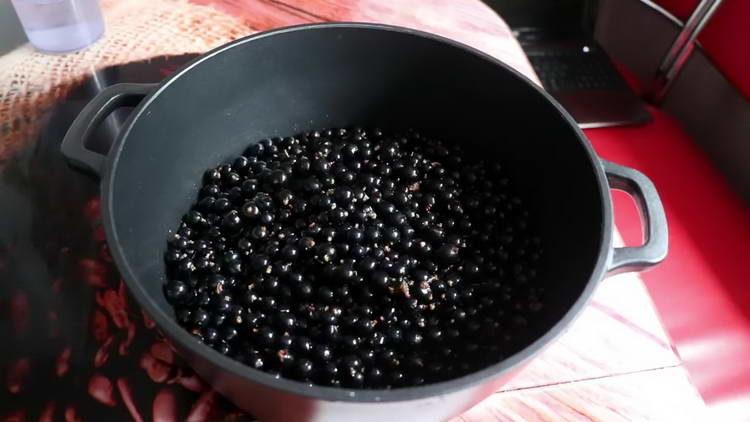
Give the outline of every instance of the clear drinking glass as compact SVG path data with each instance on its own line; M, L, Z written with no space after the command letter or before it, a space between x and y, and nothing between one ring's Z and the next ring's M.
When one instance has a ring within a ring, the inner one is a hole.
M98 0L11 0L25 31L31 43L40 50L48 52L67 52L77 50L89 45L98 39L104 33L104 24Z

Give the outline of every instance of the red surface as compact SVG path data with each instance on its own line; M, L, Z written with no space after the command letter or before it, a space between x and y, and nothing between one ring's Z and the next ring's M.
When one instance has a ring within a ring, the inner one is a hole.
M612 128L586 131L602 157L641 169L654 180L662 196L670 224L670 255L662 265L644 276L669 333L693 380L713 412L713 420L750 421L750 341L750 255L750 210L730 189L717 171L672 118L657 109L652 124L637 128ZM725 0L701 35L700 40L707 55L746 98L750 97L750 52L747 47L750 37L750 27L745 24L750 16L750 2L743 0ZM637 243L640 239L640 226L635 208L626 196L617 194L615 198L617 224L627 243ZM659 0L660 4L685 20L696 6L697 0Z
M664 204L670 226L670 252L665 262L643 276L679 353L706 402L722 415L722 420L750 420L750 405L739 406L741 400L750 400L750 287L750 211L729 188L720 174L683 131L675 120L659 110L651 109L655 120L646 126L597 129L585 131L601 157L642 170L655 182ZM615 197L616 223L627 244L635 244L641 240L641 230L638 216L629 198L618 193Z
M750 0L724 0L700 35L699 40L704 50L708 56L733 85L737 87L744 96L750 99L750 51L746 46L750 41L750 25L746 25L750 18ZM656 0L657 3L683 21L687 20L699 2L698 0Z
M720 70L745 97L750 99L750 50L747 45L750 41L750 26L748 22L750 18L750 0L724 0L699 37L701 43L705 52Z
M663 7L682 21L686 21L699 2L699 0L657 0L654 2Z

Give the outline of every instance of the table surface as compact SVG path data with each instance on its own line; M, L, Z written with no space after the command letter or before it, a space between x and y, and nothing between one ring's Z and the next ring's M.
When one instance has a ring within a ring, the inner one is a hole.
M641 279L632 273L605 279L572 327L499 391L459 417L462 421L581 420L700 420L704 405L672 347ZM90 318L86 314L82 327L54 328L54 322L64 318L51 312L45 327L75 336L77 331L92 331L96 347L90 356L77 356L79 347L57 340L46 358L29 358L12 350L1 355L5 388L0 397L0 416L23 418L57 416L68 420L88 414L87 407L123 407L135 419L176 420L189 417L196 421L219 415L213 407L224 407L223 415L239 416L178 362L153 330L150 321L131 306L111 264L94 251L91 258L76 258L76 276L86 281L94 308ZM386 23L427 30L468 44L499 58L536 82L535 75L504 22L489 8L477 0L402 0L397 3L379 0L195 0L190 4L228 15L244 26L246 33L299 23L326 21L362 21ZM0 245L0 326L22 336L29 323L29 294L10 271L14 248L22 248L25 241L2 235ZM87 389L85 398L40 401L34 411L22 407L33 401L27 396L35 391L29 374L46 364L57 378L72 378L63 388ZM4 183L11 179L14 160L21 161L35 145L14 140L7 121L0 123L0 178ZM131 357L135 371L143 371L158 388L150 388L149 399L133 400L134 377L106 372L110 354ZM117 39L117 19L127 15L113 2L104 1L110 35L91 49L98 54L124 47ZM78 229L89 229L100 248L105 246L97 220L97 199L87 199L78 209L92 224ZM81 56L42 56L26 47L11 53L16 61L32 60L65 63ZM34 112L12 101L11 92L0 92L0 98L10 102L10 112L0 117ZM49 276L51 292L59 293L66 280ZM43 81L30 81L28 89L51 90ZM70 363L93 359L94 372ZM133 342L136 330L151 332L146 339ZM91 68L113 64L102 57ZM60 100L68 90L62 89L53 98ZM24 405L17 408L6 405L14 400ZM148 7L148 1L127 7ZM6 191L0 183L0 196L12 194ZM96 185L83 190L95 195ZM205 48L198 43L193 51L202 52ZM6 211L0 210L0 218L10 218ZM162 0L149 2L156 9ZM63 230L53 226L44 230Z

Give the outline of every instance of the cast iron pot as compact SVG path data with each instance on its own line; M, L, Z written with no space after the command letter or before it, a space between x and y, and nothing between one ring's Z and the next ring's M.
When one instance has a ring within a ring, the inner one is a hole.
M571 117L546 93L512 69L485 54L452 41L413 30L368 24L319 24L281 29L238 40L201 56L158 85L119 84L105 90L87 105L72 125L62 144L62 153L74 165L101 177L104 225L111 252L131 293L180 353L217 390L262 421L328 420L441 420L460 413L498 389L509 376L572 322L604 275L615 272L642 269L660 262L667 253L667 228L664 212L653 184L640 172L599 160ZM203 345L174 321L172 309L163 297L165 240L196 197L203 170L241 153L250 142L273 136L286 136L307 130L353 126L395 128L411 127L464 145L467 150L502 161L533 212L546 248L538 272L548 291L546 313L530 327L527 347L483 370L447 382L392 390L359 390L311 386L253 370ZM644 217L645 245L618 249L612 246L613 221L610 188L626 190L635 198ZM93 129L117 107L137 105L106 157L85 146Z

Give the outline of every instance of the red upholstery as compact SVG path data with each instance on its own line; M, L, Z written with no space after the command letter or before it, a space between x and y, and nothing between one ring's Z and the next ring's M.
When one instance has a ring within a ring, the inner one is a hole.
M718 68L746 98L750 99L750 50L746 47L750 40L750 27L747 23L750 19L750 0L724 0L698 38L705 52ZM699 0L656 0L656 2L684 22L687 20L699 2Z
M750 0L724 0L712 18L698 37L705 52L718 68L727 78L746 98L750 99L750 49L748 45L750 41Z
M750 262L750 208L732 192L718 171L684 132L675 120L660 110L652 109L654 121L642 127L594 129L585 131L599 153L604 158L640 169L654 181L663 200L670 226L670 254L663 264L643 276L668 331L693 380L712 412L709 420L726 421L750 421ZM699 38L707 54L721 71L746 97L750 99L750 27L745 24L750 18L750 0L725 0ZM627 244L636 244L642 239L639 217L630 199L623 194L614 194L616 223ZM655 0L680 19L686 20L698 4L698 0ZM638 93L644 92L625 69L619 68Z
M643 127L626 127L586 130L587 134L600 155L604 158L639 169L652 178L662 196L670 226L670 252L667 260L655 269L643 275L667 329L703 397L716 413L718 420L750 420L750 403L741 404L740 399L750 400L750 256L750 211L729 188L719 173L682 130L676 121L659 110L651 109L655 121ZM628 245L638 243L641 237L639 217L626 195L615 195L616 223Z

